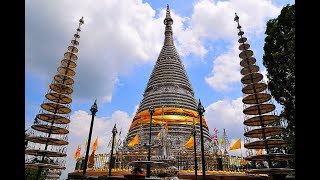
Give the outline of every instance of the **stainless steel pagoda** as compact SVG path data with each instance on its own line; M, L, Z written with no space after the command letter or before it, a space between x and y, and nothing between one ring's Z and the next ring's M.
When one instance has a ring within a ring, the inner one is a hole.
M149 109L153 108L151 127L151 133L152 155L151 159L160 159L170 163L170 159L178 159L177 156L183 154L192 154L194 148L185 148L184 146L192 134L194 120L197 133L196 142L200 146L200 120L197 110L197 102L194 96L194 92L183 64L175 47L173 39L173 34L172 29L173 19L171 18L169 6L167 4L166 15L164 20L165 28L165 33L164 44L151 74L143 95L143 98L135 115L124 143L123 153L133 154L137 151L139 155L148 150L143 148L145 143L148 144L149 138L149 131L150 117ZM207 155L212 144L207 124L204 117L202 117L204 141L205 150ZM129 142L138 135L138 144L133 146L128 146Z

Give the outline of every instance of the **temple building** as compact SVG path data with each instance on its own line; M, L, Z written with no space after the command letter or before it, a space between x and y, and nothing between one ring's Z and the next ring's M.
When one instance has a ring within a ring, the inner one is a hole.
M200 132L200 118L198 112L198 103L194 96L194 92L185 69L177 51L174 45L172 28L173 20L171 17L169 6L167 6L164 22L165 26L165 33L164 44L151 74L138 109L133 119L127 134L121 145L116 147L115 159L113 168L118 168L125 169L130 167L129 163L133 161L143 160L147 160L149 148L149 133L151 128L151 160L154 161L164 162L181 170L194 169L194 140L196 144L198 170L201 165ZM215 169L216 159L214 155L217 153L213 142L210 137L209 130L204 116L202 116L204 147L206 162L205 162L207 169ZM110 153L104 154L96 154L95 157L96 162L93 169L109 169L110 159ZM81 170L84 158L80 157L77 161L75 170ZM195 138L192 136L195 131Z
M177 159L178 154L183 152L189 154L193 152L193 147L186 148L186 144L192 135L192 131L195 125L196 133L196 141L199 154L200 152L200 129L199 116L197 110L198 104L194 96L194 92L185 69L174 44L172 28L173 20L170 15L170 10L168 5L166 11L166 16L164 20L165 28L165 33L164 44L151 74L138 109L133 119L124 143L123 152L135 154L134 153L142 154L147 151L145 144L148 144L149 138L149 132L151 115L149 110L153 109L151 128L151 143L154 147L152 150L153 159ZM207 155L211 149L212 145L207 124L204 117L202 117L205 150Z

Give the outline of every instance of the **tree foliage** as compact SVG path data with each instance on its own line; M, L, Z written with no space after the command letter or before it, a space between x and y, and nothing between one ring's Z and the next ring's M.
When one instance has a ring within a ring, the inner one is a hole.
M267 22L266 35L264 47L263 63L267 70L267 76L269 80L268 87L272 95L277 102L283 106L283 108L280 115L281 119L285 121L287 125L286 130L284 134L284 138L288 143L288 152L295 154L295 124L296 120L295 115L295 5L286 5L281 11L280 15L276 19L271 19Z
M45 180L49 169L45 169L41 168L40 169L34 168L25 168L25 180ZM30 162L35 163L49 163L52 161L49 157L48 159L47 157L42 160L42 158L40 157L36 157Z
M47 171L43 170L40 170L40 174L38 178L38 179L37 178L38 173L38 169L29 168L25 168L25 180L40 180L45 180L46 178L45 172Z

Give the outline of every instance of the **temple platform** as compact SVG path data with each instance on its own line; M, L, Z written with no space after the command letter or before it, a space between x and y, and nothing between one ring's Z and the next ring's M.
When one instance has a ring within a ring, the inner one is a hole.
M87 170L86 175L88 176L84 177L82 175L82 171L76 171L68 174L68 179L66 180L72 180L93 179L101 179L99 180L107 179L111 180L122 179L127 179L132 180L139 179L163 179L170 180L170 177L162 178L145 178L145 174L137 175L133 175L129 170L125 170L113 171L111 176L108 177L108 172L107 170L103 171L94 170L94 171ZM208 171L207 173L206 171L206 176L205 180L269 180L268 176L265 174L248 174L244 172L238 172L216 171ZM177 177L181 180L196 180L194 172L190 171L180 171L182 172L178 172ZM202 180L202 173L198 172L197 180Z

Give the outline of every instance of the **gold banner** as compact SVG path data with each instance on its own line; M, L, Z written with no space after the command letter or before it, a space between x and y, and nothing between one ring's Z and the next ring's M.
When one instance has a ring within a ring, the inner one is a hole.
M166 123L171 124L182 124L193 125L193 121L195 121L195 125L200 123L197 112L192 110L180 108L174 108L166 107L164 108L155 108L155 111L152 117L152 124L156 124L163 125ZM149 124L150 122L150 114L148 110L146 110L139 113L135 116L131 125L130 128L131 129L138 125L142 125ZM185 114L186 115L161 115L167 112L177 112ZM205 120L204 115L202 118L202 122L204 127L208 128L207 124Z
M165 108L155 108L154 110L153 116L162 115L164 113L176 112L185 114L185 115L197 118L198 116L198 112L193 110L181 108L167 107L163 107ZM137 114L134 118L134 120L137 119L141 119L139 118L144 117L146 116L150 117L150 114L148 110L144 110Z

